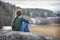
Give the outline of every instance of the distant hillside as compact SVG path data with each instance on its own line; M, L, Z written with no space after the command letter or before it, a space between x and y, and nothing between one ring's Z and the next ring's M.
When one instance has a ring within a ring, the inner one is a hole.
M50 10L44 9L32 8L23 8L23 14L33 17L48 17L53 16L54 12Z
M19 8L14 5L11 5L11 4L0 1L0 27L3 26L7 26L11 25L11 20L12 22L13 15L16 9L17 9Z

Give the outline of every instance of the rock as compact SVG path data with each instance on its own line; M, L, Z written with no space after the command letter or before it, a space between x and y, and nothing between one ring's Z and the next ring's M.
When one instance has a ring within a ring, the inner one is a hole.
M37 33L26 32L14 31L1 31L0 34L0 40L52 40L53 38L45 36L46 35L35 34ZM55 40L55 39L54 38L54 40ZM57 40L57 39L56 38L56 40ZM59 40L59 39L58 38L58 40Z
M5 31L6 32L2 31L4 32L0 32L0 40L43 40L34 33L25 32L13 31L9 32Z

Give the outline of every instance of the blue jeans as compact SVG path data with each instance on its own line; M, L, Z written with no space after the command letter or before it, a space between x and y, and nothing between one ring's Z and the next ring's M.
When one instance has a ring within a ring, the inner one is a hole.
M30 32L29 28L28 23L24 22L22 22L22 26L20 31L29 32Z

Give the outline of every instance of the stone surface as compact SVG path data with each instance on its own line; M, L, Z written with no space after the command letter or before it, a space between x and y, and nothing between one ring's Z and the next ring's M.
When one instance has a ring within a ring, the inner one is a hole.
M0 40L60 40L60 39L55 38L46 36L44 35L37 34L35 33L25 32L13 31L0 31Z

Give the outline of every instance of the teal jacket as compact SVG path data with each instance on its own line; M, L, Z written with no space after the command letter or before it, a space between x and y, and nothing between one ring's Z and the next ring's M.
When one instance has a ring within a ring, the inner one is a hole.
M13 23L14 23L14 31L19 31L21 29L22 25L22 23L23 21L28 23L30 22L22 17L24 16L19 16L16 18L15 19Z

